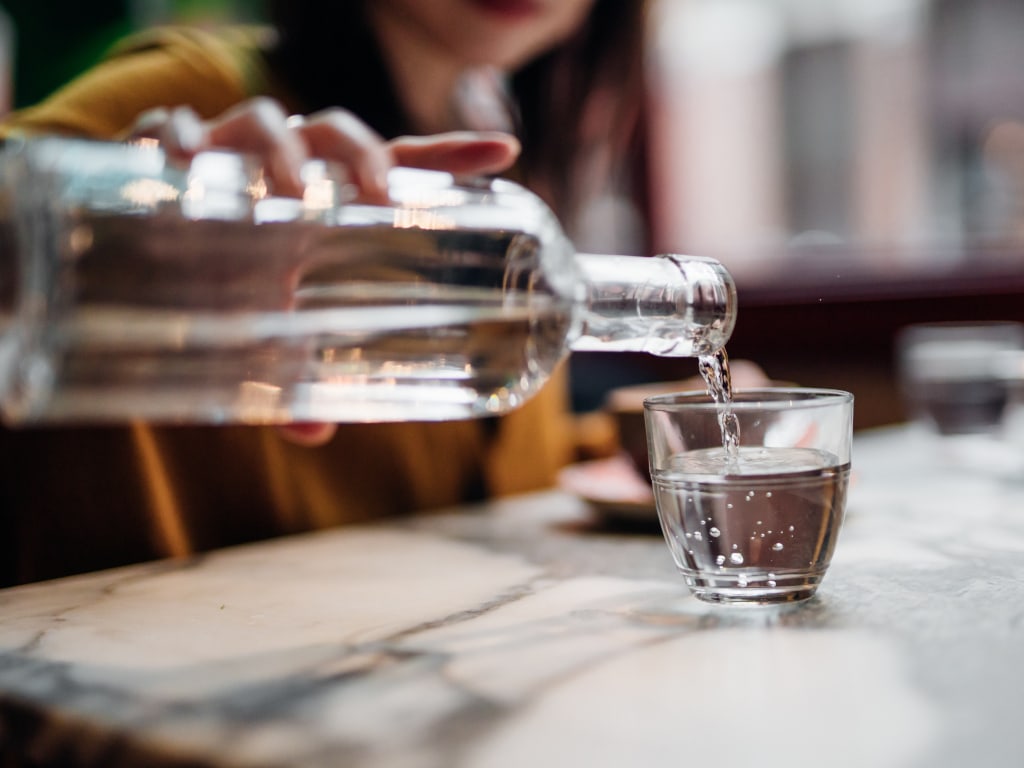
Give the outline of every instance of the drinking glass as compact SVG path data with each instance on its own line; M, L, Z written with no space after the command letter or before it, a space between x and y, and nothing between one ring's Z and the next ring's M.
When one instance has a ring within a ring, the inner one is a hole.
M944 437L975 435L993 435L1000 431L1018 374L1014 365L1024 347L1024 324L1013 322L979 322L947 322L914 324L903 328L897 336L896 348L902 393L908 417L927 432Z
M716 404L706 392L685 392L647 398L644 403L650 468L660 524L672 556L694 596L707 602L768 604L804 600L814 595L830 563L844 515L850 469L854 396L839 390L783 387L737 391L729 404Z

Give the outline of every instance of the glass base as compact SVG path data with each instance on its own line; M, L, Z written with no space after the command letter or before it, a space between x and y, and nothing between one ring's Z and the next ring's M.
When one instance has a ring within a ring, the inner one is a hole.
M816 572L794 572L734 571L710 574L683 570L687 585L696 598L705 602L723 604L771 604L799 602L813 597L824 575Z

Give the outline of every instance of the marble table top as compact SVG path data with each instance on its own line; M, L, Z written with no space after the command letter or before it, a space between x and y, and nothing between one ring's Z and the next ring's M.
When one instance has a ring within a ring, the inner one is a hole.
M386 524L353 527L224 550L184 562L152 563L0 591L0 756L42 765L458 767L567 766L851 766L862 767L1024 766L1024 474L1003 468L953 468L955 453L940 454L903 427L857 436L849 511L831 568L816 598L799 605L771 609L710 606L690 598L656 527L615 528L569 493L552 491Z

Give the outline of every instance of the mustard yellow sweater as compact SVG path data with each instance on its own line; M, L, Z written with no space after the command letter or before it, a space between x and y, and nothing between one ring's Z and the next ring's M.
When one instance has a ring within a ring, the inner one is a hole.
M156 427L140 423L125 427L0 429L0 585L21 582L155 558L184 555L243 541L450 505L488 495L510 494L551 485L557 469L571 457L571 443L564 371L521 410L499 420L341 426L330 444L317 448L300 447L283 440L275 429L262 427ZM0 133L57 133L110 139L121 135L139 113L152 107L188 104L210 118L251 95L269 94L290 107L288 95L276 87L261 55L259 35L255 30L209 32L168 28L136 38L43 103L11 115L0 125Z

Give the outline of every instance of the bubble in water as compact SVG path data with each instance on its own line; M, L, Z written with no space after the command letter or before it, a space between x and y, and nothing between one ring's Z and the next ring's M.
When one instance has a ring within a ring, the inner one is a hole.
M744 560L743 555L737 552L735 552L730 555L729 559L731 563L736 564L742 564Z
M734 544L736 543L732 544L732 549L736 550L737 548L738 550L738 544Z
M693 534L690 532L686 532L685 535L686 538L692 538Z
M727 503L727 507L728 509L732 509L733 508L733 504L731 503Z
M724 564L725 560L725 556L723 555L718 555L716 558L716 564L720 566Z
M741 574L737 579L737 583L739 587L748 587L748 581L745 575Z
M767 583L769 587L773 587L777 586L777 584L776 580L772 579L768 579Z
M693 538L698 541L701 541L703 537L700 531L697 531L693 533Z
M792 532L795 530L795 526L794 525L790 525L788 528L789 531Z
M766 493L766 497L769 498L773 497L772 496L772 492L771 491L767 491Z
M721 530L716 527L711 527L709 531L710 536L718 538L721 534Z
M771 548L775 551L780 551L784 549L784 545L780 542L776 542Z

